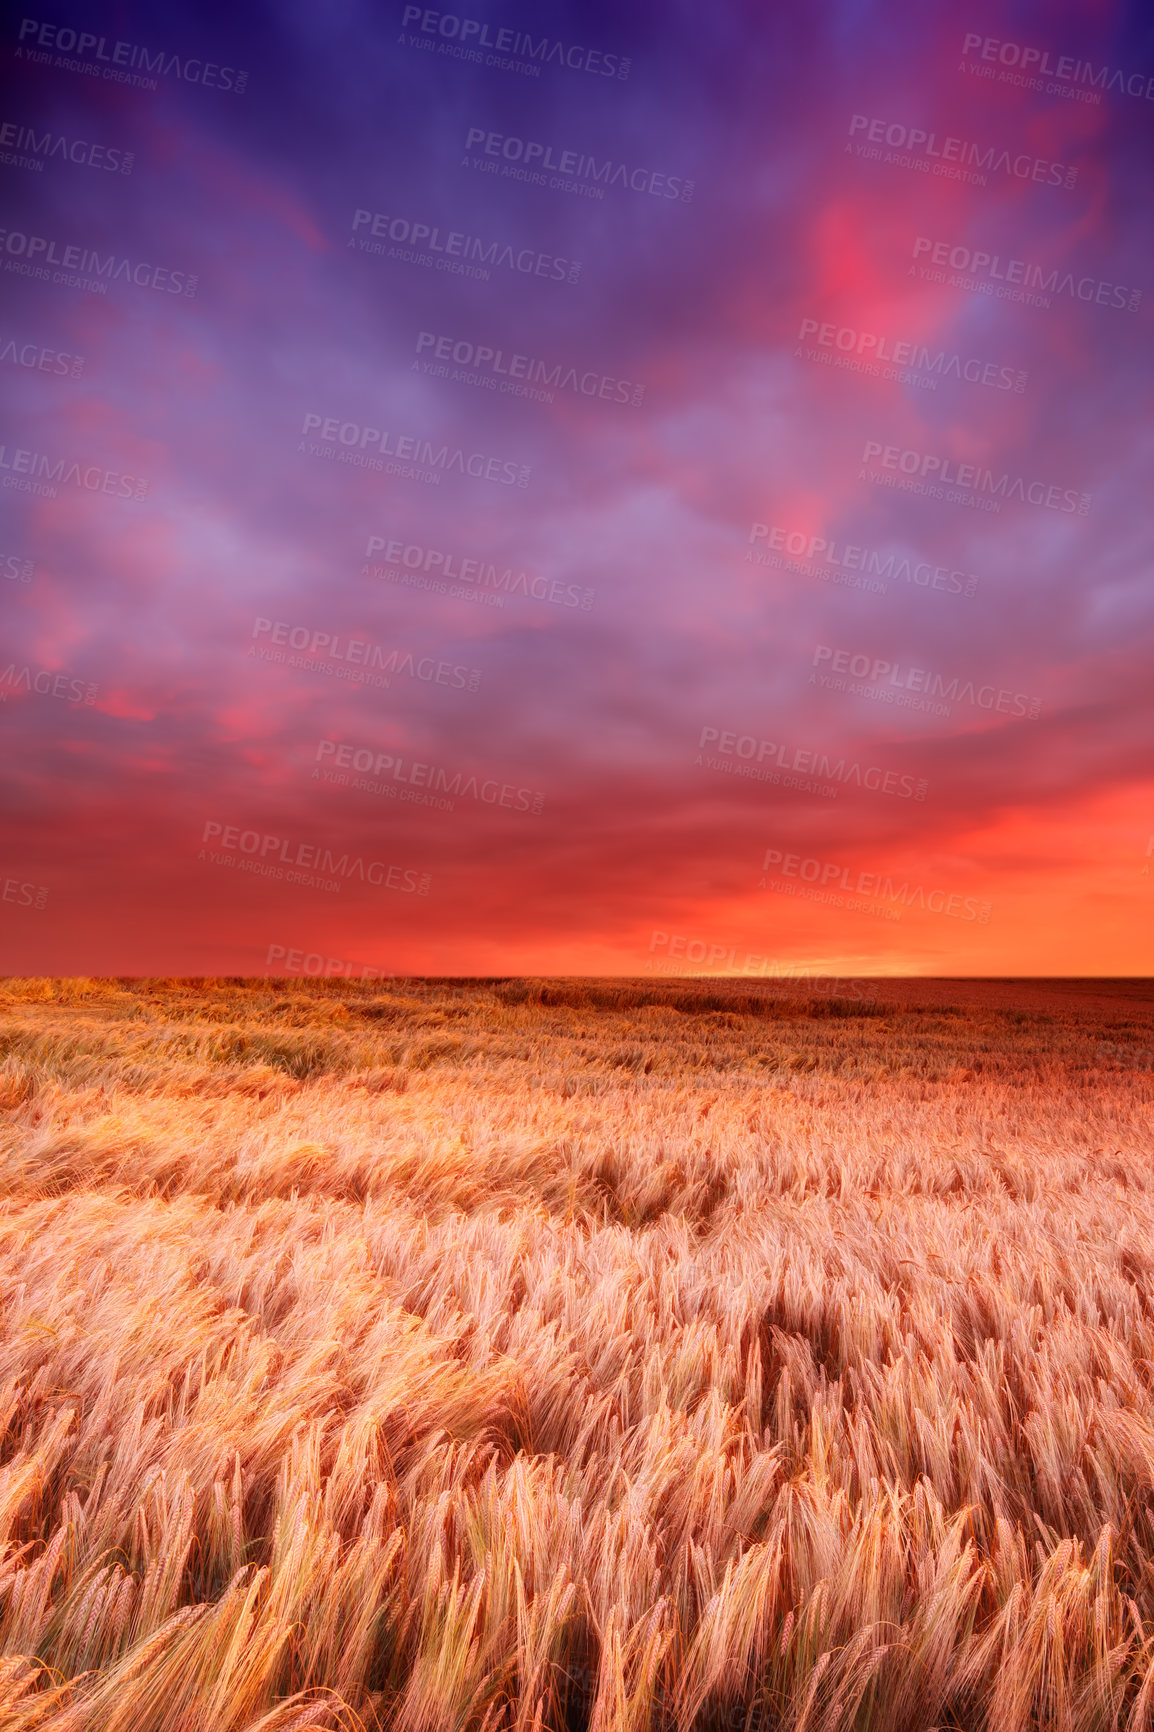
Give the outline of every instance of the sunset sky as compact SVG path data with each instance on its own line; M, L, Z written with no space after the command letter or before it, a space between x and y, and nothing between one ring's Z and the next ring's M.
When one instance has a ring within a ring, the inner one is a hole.
M11 973L499 973L1154 974L1154 584L1150 558L1154 30L1139 5L497 5L461 0L459 13L398 5L67 5L14 18L3 49L0 485L1 970Z

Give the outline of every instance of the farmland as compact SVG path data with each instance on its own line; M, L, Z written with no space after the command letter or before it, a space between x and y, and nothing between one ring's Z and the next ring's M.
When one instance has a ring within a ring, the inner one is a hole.
M244 1732L392 1726L403 1732L711 1732L1148 1727L1154 1712L1154 989L1144 982L760 984L705 981L282 981L0 981L0 1724L17 1732Z

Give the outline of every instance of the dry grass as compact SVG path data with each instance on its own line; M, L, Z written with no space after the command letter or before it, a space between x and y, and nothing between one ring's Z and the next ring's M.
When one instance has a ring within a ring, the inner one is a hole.
M1153 1002L1139 990L1019 994L887 987L873 1004L686 983L643 987L452 981L434 989L192 982L0 982L0 1722L7 1732L246 1732L383 1725L404 1732L637 1732L653 1729L1138 1729L1154 1721L1154 1075L1125 1054L1150 1051Z

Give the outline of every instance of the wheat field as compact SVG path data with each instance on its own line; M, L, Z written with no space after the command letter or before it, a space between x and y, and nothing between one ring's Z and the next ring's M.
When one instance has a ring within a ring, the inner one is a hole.
M0 1223L0 1723L7 1732L269 1732L388 1727L403 1732L804 1732L1146 1728L1154 1719L1154 994L1141 983L872 983L855 993L719 982L6 981L0 982L3 1199Z

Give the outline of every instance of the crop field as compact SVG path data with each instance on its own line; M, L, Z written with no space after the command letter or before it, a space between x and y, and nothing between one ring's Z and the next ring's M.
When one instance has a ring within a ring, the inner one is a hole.
M307 982L287 980L0 981L0 1727L11 1732L301 1732L311 1727L417 1732L934 1732L1097 1732L1154 1725L1154 990L1148 982L765 984L699 980Z

